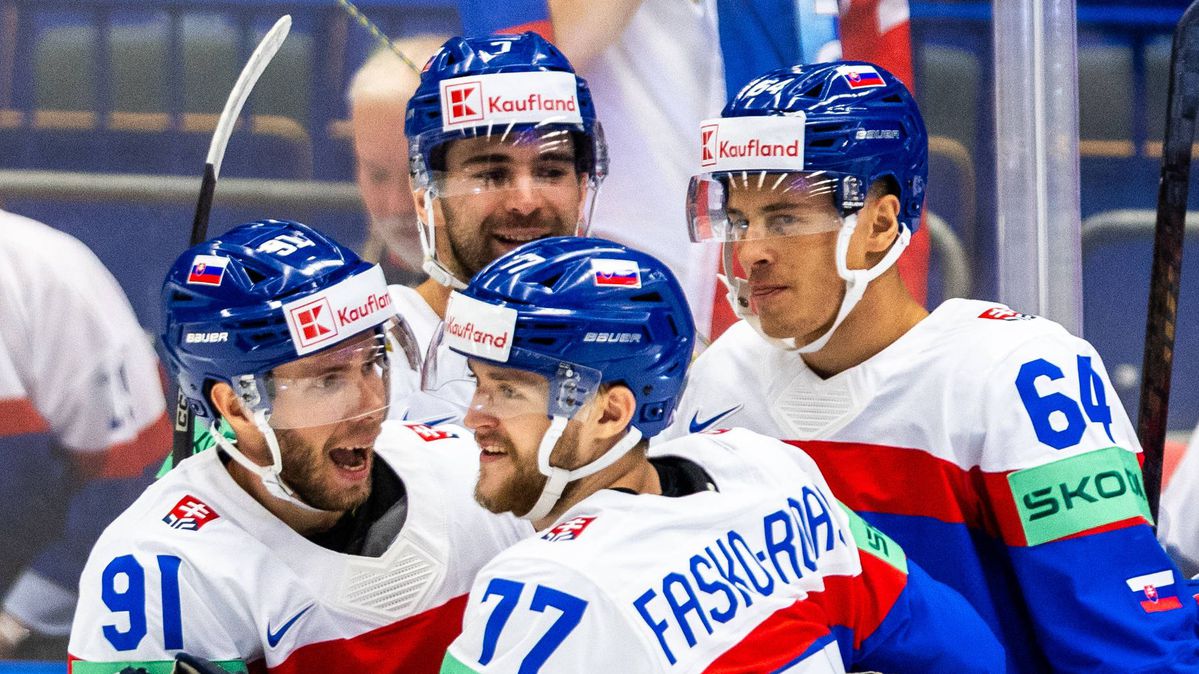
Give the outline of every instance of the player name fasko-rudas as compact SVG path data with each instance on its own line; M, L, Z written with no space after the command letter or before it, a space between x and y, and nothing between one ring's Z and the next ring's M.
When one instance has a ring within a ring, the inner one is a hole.
M655 637L670 664L677 662L672 648L692 647L734 619L738 613L753 606L756 599L784 593L794 600L798 586L808 591L820 587L816 575L821 566L820 560L839 545L846 546L850 541L832 513L833 506L820 491L804 486L799 499L787 498L784 506L764 516L761 521L761 531L745 534L733 528L699 550L694 550L685 564L663 576L659 583L640 594L633 602L633 606ZM762 549L755 549L750 541L762 541Z

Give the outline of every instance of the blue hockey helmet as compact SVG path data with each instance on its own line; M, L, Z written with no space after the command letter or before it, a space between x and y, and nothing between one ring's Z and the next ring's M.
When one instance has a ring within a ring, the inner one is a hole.
M913 96L898 78L879 66L857 60L794 66L773 70L749 81L725 107L720 118L704 121L701 126L701 172L692 182L688 206L694 240L736 239L736 231L726 233L713 209L721 200L703 185L709 179L728 181L730 176L746 172L805 173L804 190L829 194L843 217L863 207L867 190L879 180L890 182L900 201L899 223L911 233L918 229L928 174L928 140L924 123ZM717 217L716 223L705 221L709 214Z
M556 182L548 178L550 171L558 171L557 165L538 171L535 189L548 190L569 184L574 199L569 211L555 216L563 221L557 233L587 234L595 197L608 169L607 149L588 86L557 47L533 32L520 34L448 39L426 64L417 90L409 100L405 123L413 188L418 195L418 214L426 273L446 286L463 287L466 278L489 260L477 263L473 269L463 269L440 256L436 240L437 200L514 189L512 182L495 177L497 168L486 172L485 180L456 180L446 170L446 158L454 141L476 139L534 149L539 157L552 158L552 162L572 161L574 170L568 183L562 177Z
M410 332L393 310L380 267L363 261L351 250L306 225L294 221L260 220L233 228L226 233L186 250L172 265L162 290L165 325L161 339L168 361L193 412L212 423L220 418L208 394L216 382L228 383L251 409L261 410L273 428L322 425L365 410L325 404L314 414L280 416L272 407L273 401L299 382L269 376L274 368L313 354L333 351L355 342L354 337L371 331L381 338L353 348L402 350L403 366L417 368L420 356Z
M453 295L445 320L446 341L455 352L502 366L539 373L553 384L568 369L597 373L597 378L568 393L551 385L550 414L570 414L601 384L622 384L631 390L638 404L632 423L646 438L657 434L668 424L683 389L694 343L694 324L681 286L666 265L652 256L620 244L596 238L556 237L532 242L495 261L471 280L467 288ZM472 340L465 330L467 323L483 324L472 318L479 309L492 316L496 310L511 321L509 341L493 350Z

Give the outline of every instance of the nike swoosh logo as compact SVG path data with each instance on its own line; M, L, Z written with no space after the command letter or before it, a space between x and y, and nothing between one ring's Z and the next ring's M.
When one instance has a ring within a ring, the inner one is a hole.
M310 604L293 616L279 628L277 632L271 632L270 623L268 620L267 631L267 640L270 647L273 648L279 643L285 633L306 613L315 605Z
M419 422L427 426L435 426L447 422L454 420L456 417L456 415L452 415L432 420Z
M744 404L739 404L729 409L719 413L703 421L699 420L699 412L697 411L690 422L689 429L691 433L699 433L725 418L740 410Z

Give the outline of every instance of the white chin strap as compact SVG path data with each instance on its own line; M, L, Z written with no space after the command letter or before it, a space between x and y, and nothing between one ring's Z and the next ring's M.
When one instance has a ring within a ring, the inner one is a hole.
M901 226L897 239L882 259L870 269L848 269L847 262L849 244L857 224L857 213L846 217L839 231L835 254L837 274L846 284L845 294L833 323L820 337L802 346L797 344L795 338L777 338L767 335L762 329L759 317L752 311L750 303L751 289L746 279L735 277L732 245L722 244L723 266L725 273L718 276L727 289L727 299L735 314L746 321L764 338L779 348L800 353L814 353L824 348L836 330L861 299L870 283L892 267L910 242L911 234L908 228Z
M423 194L423 218L418 218L418 227L423 255L422 270L437 283L455 290L461 290L466 288L466 284L438 260L436 254L436 245L435 228L433 220L433 198L430 190L426 189Z
M548 478L539 498L530 511L520 517L534 522L547 516L560 499L563 492L569 483L598 472L611 465L621 458L641 440L642 434L637 428L630 426L624 437L600 456L590 463L572 470L551 466L549 462L550 457L568 422L568 418L560 415L554 415L551 424L543 436L538 449L538 467L540 472Z
M253 416L256 426L263 434L271 453L272 461L271 466L262 466L255 463L248 458L217 429L219 422L210 423L207 430L210 436L219 447L244 468L257 475L271 495L309 512L328 512L312 506L300 499L291 487L284 482L281 476L282 466L281 451L274 431L268 424L265 410L255 410Z

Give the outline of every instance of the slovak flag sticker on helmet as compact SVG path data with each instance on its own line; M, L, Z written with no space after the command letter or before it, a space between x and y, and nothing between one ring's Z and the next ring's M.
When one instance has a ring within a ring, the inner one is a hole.
M223 279L223 275L228 265L228 259L223 257L208 255L197 255L193 260L186 282L186 284L220 286Z
M634 261L628 260L606 259L592 259L591 264L594 275L594 282L596 286L615 286L631 288L641 288L641 279L638 265Z
M846 79L851 89L857 89L879 87L883 87L887 85L877 70L871 66L859 65L846 65L838 68L838 72Z

